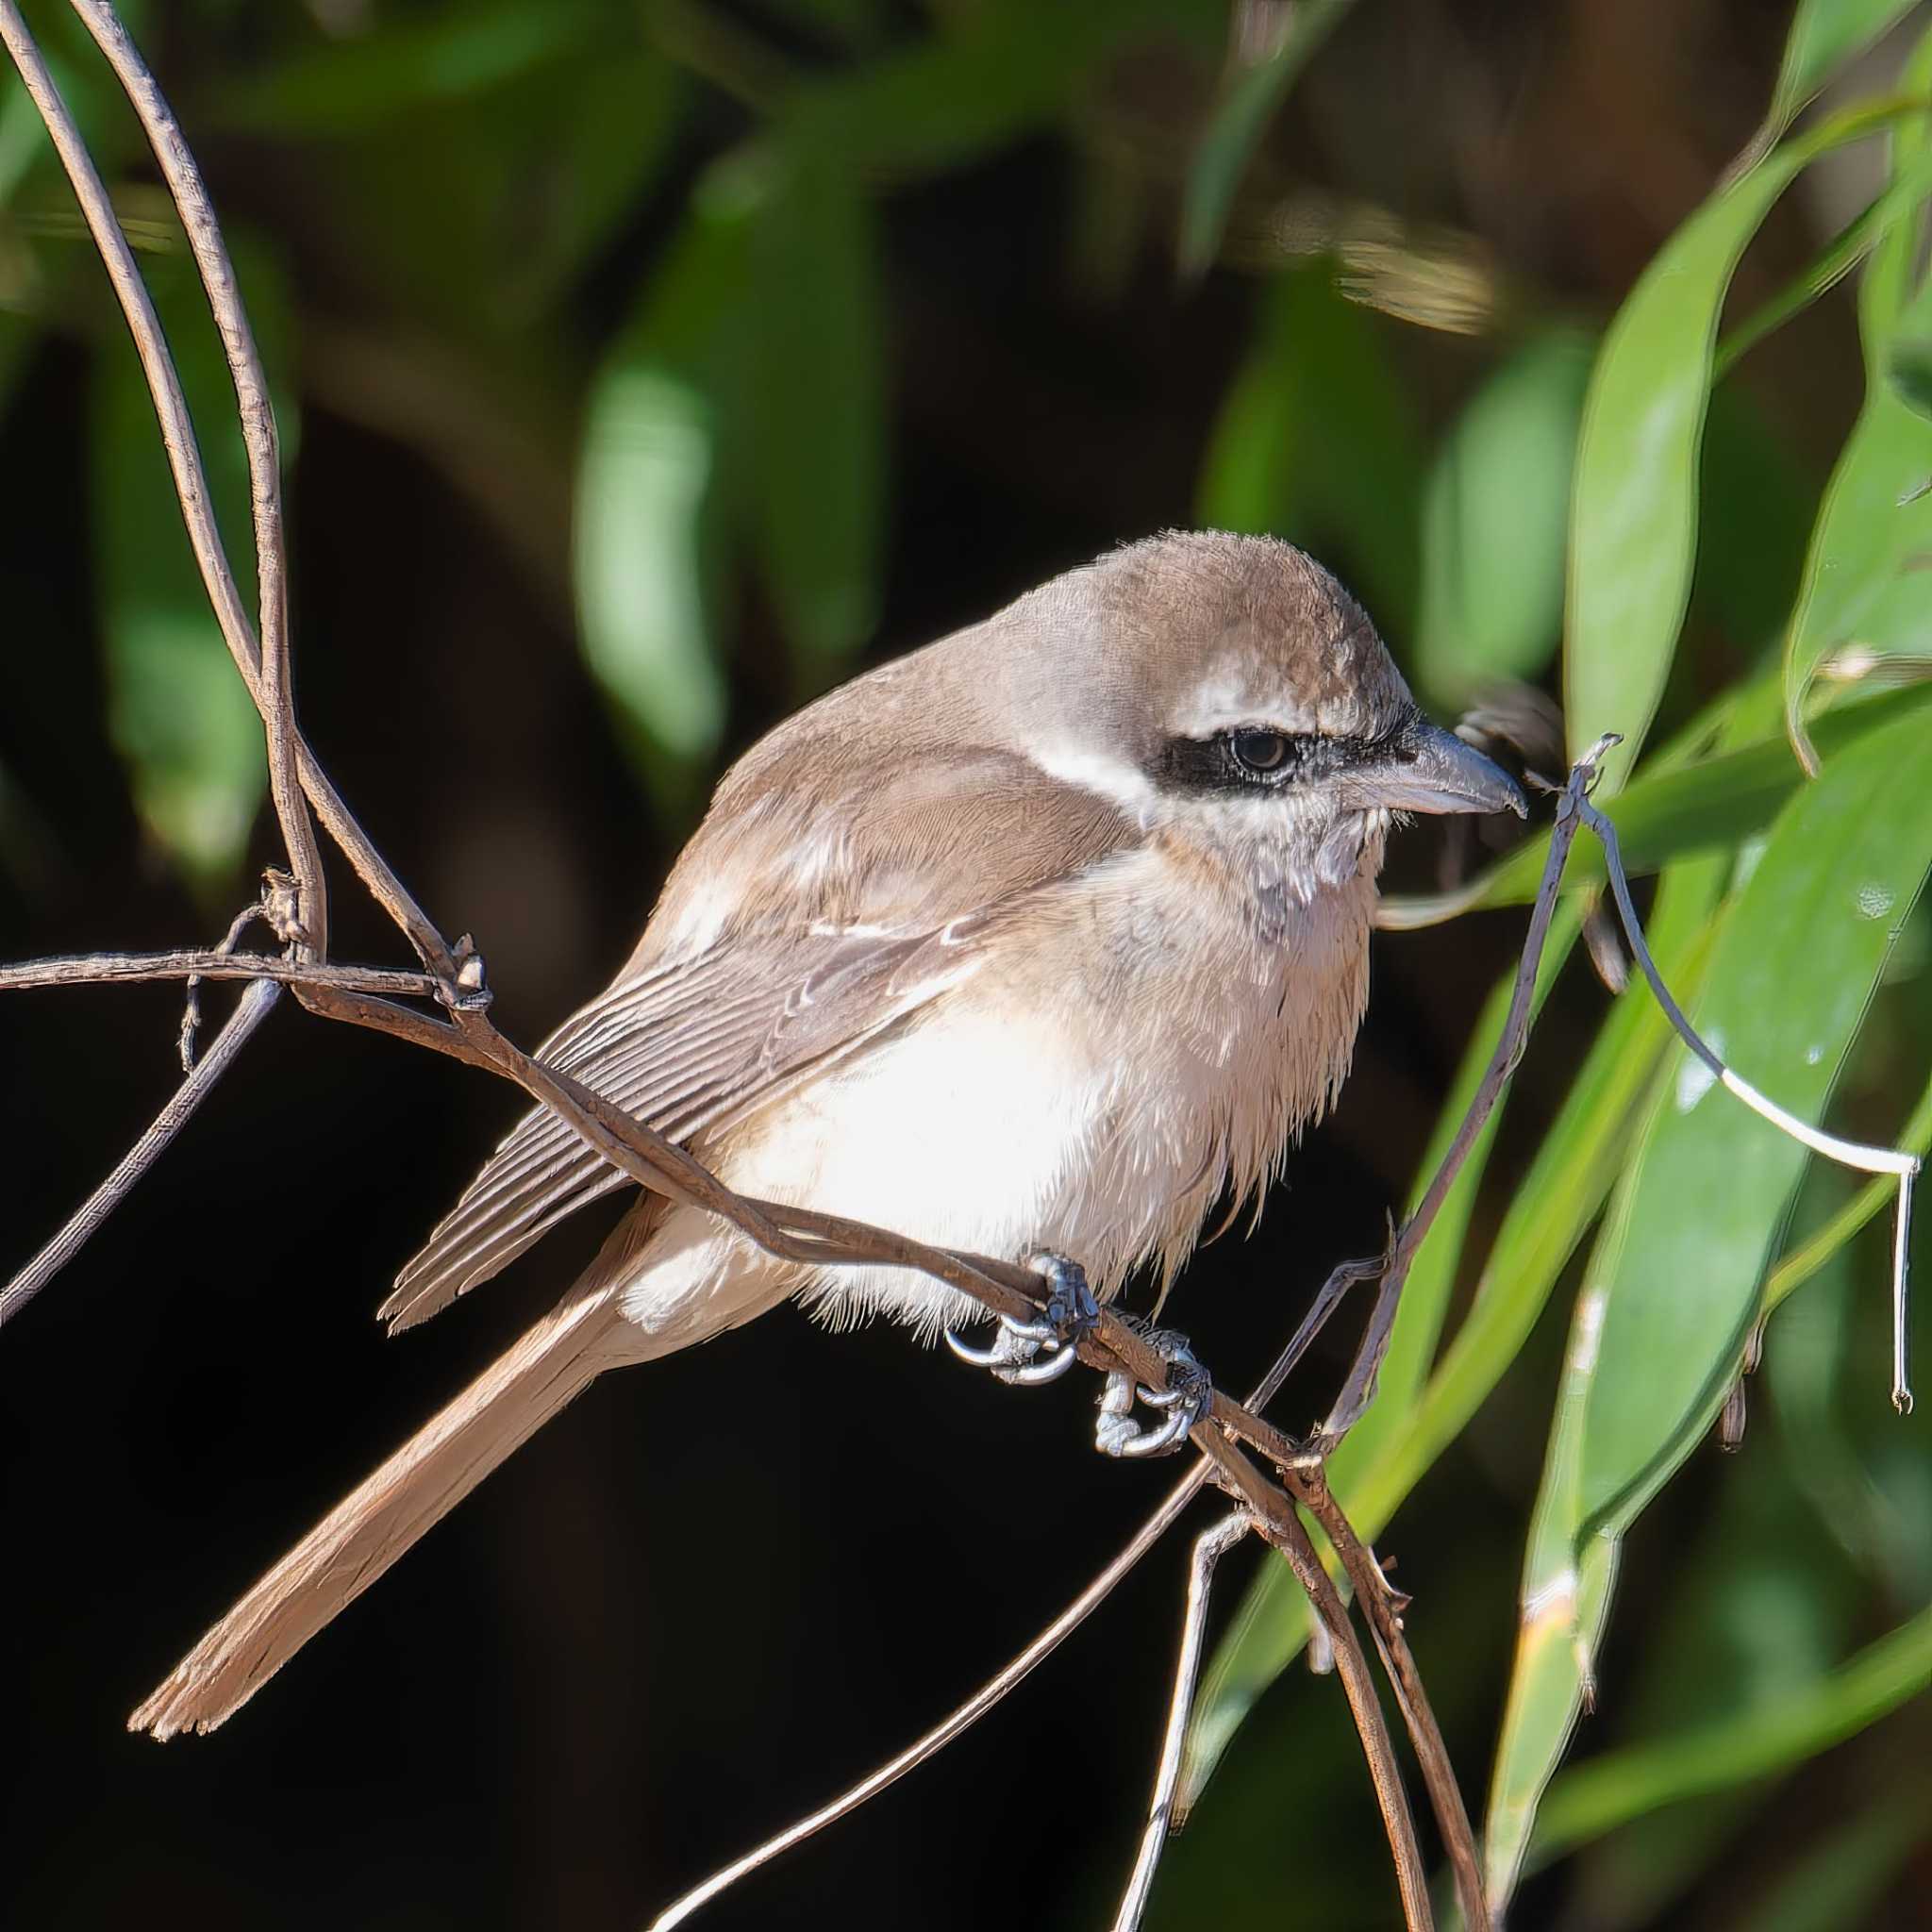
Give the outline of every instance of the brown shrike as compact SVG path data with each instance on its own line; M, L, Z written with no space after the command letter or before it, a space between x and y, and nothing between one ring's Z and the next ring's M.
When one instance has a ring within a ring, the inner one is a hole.
M1368 991L1368 943L1386 835L1394 813L1522 810L1517 790L1496 766L1422 716L1363 611L1324 570L1279 541L1208 533L1162 535L1063 575L980 624L846 684L781 724L727 773L625 967L540 1054L691 1152L735 1191L880 1224L934 1245L1008 1257L1073 1257L1103 1298L1145 1262L1172 1277L1218 1197L1256 1194L1343 1078ZM642 1192L561 1303L274 1566L130 1720L158 1737L217 1725L507 1456L601 1373L696 1344L794 1297L836 1324L885 1312L926 1337L983 1312L967 1297L912 1271L807 1267L772 1258L711 1215ZM541 1109L520 1122L401 1276L382 1313L392 1330L413 1325L499 1271L569 1213L627 1181Z

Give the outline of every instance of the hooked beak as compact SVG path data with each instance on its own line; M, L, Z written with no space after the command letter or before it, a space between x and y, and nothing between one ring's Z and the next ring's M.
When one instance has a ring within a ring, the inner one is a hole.
M1351 776L1364 806L1435 814L1493 812L1507 809L1526 818L1526 805L1519 788L1499 766L1451 733L1418 714L1409 725L1391 740L1374 762L1357 767Z

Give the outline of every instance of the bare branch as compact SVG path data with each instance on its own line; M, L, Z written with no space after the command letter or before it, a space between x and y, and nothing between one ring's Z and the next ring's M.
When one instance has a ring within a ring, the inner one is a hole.
M1214 1465L1203 1457L1090 1585L1014 1658L945 1719L848 1790L724 1868L677 1899L653 1922L647 1932L668 1932L737 1881L844 1817L931 1757L994 1707L1097 1608L1171 1526L1213 1474ZM1301 1353L1292 1343L1279 1357L1247 1400L1249 1409L1262 1408L1278 1391Z
M375 995L437 997L441 982L421 973L362 967L311 964L248 953L184 949L159 954L99 954L50 958L0 968L0 991L65 986L176 980L270 980L308 991L325 988Z
M271 980L259 980L246 990L239 1005L208 1051L147 1130L57 1235L0 1291L0 1325L12 1318L74 1257L153 1164L224 1074L242 1046L279 998L281 988Z
M148 381L190 541L230 655L267 726L270 710L255 628L242 602L211 510L208 482L183 391L155 310L92 159L14 0L0 0L0 36L47 128L123 309ZM442 971L452 968L449 948L348 810L299 734L294 741L300 782L324 823L369 891L410 940L422 958Z
M1381 1287L1355 1362L1321 1433L1322 1445L1330 1452L1358 1419L1373 1399L1407 1275L1470 1151L1521 1059L1527 1039L1536 980L1561 878L1578 826L1577 812L1593 782L1598 759L1616 739L1602 740L1574 766L1558 799L1548 855L1518 965L1510 1006L1494 1053L1456 1137L1423 1198L1379 1266L1360 1261L1341 1264L1324 1285L1303 1325L1311 1337L1350 1285L1381 1274Z
M651 1922L648 1932L670 1932L731 1885L855 1810L949 1744L1013 1690L1097 1608L1181 1514L1208 1479L1209 1465L1203 1460L1185 1476L1096 1578L1014 1658L941 1723L847 1790L719 1871L672 1903Z
M1414 1932L1434 1926L1426 1877L1411 1815L1372 1674L1341 1595L1327 1574L1294 1510L1245 1458L1237 1458L1219 1473L1233 1477L1232 1492L1247 1506L1258 1532L1286 1557L1333 1649L1335 1667L1348 1700L1388 1837L1407 1925ZM1213 1426L1204 1423L1192 1432L1197 1446Z
M1390 1585L1382 1564L1356 1532L1326 1482L1325 1466L1310 1458L1302 1499L1332 1544L1373 1631L1428 1790L1432 1808L1454 1873L1465 1932L1488 1932L1492 1921L1487 1898L1478 1846L1444 1740L1406 1636L1403 1615L1409 1599Z
M327 957L327 908L321 857L300 784L288 628L286 549L281 507L278 439L265 375L230 259L201 175L170 107L111 7L100 0L70 1L117 76L143 129L180 217L215 320L233 381L248 466L258 572L260 669L259 705L265 730L272 797L287 848L297 892L297 941L314 959Z
M1247 1535L1252 1524L1244 1511L1237 1511L1203 1532L1192 1547L1181 1640L1174 1686L1149 1815L1132 1874L1114 1922L1113 1932L1138 1932L1170 1828L1170 1816L1199 1668L1212 1575L1221 1557Z

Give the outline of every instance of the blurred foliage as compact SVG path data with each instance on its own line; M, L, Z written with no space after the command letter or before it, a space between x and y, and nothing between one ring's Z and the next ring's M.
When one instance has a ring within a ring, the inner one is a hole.
M1932 175L1932 38L1909 6L1805 0L1775 31L1747 10L1763 109L1730 167L1673 183L1660 246L1505 250L1510 216L1407 215L1362 154L1388 131L1361 105L1315 163L1293 108L1330 58L1371 73L1402 29L1347 2L646 0L323 0L254 9L186 3L122 9L158 46L183 121L242 206L229 235L270 362L298 497L297 415L320 407L408 445L471 504L547 605L561 608L669 840L687 826L732 732L748 633L776 637L775 703L808 697L860 662L886 602L897 510L896 371L956 340L901 297L883 229L915 184L980 177L1033 141L1065 142L1081 173L1061 251L1091 304L1227 301L1240 319L1178 490L1204 524L1279 533L1321 551L1359 587L1427 700L1449 710L1522 683L1561 698L1571 749L1624 733L1605 792L1649 897L1654 950L1696 1021L1749 1078L1804 1117L1926 1144L1930 943L1917 898L1932 851L1932 281L1924 273ZM1514 1418L1504 1475L1526 1544L1514 1607L1497 1572L1408 1579L1496 1685L1486 1841L1501 1889L1526 1869L1554 1923L1714 1924L1702 1885L1741 1861L1754 1925L1850 1925L1932 1857L1925 1813L1873 1770L1924 1750L1932 1656L1932 1462L1885 1410L1883 1189L1825 1173L1702 1080L1640 984L1609 1000L1514 1167L1488 1132L1412 1277L1378 1402L1335 1463L1338 1493L1371 1536L1486 1418ZM0 92L0 401L17 392L48 341L89 345L94 620L111 735L144 830L203 897L232 896L262 791L259 746L198 591L135 366L24 95ZM1196 1714L1186 1791L1196 1815L1156 1899L1158 1923L1276 1924L1278 1877L1241 1850L1268 1815L1362 1821L1348 1744L1330 1721L1312 1759L1271 1701L1211 1792L1208 1778L1307 1638L1302 1601L1270 1563L1228 1628ZM145 258L201 432L238 573L249 558L245 491L222 367L175 232L90 47L52 0L30 10ZM1776 1450L1724 1481L1710 1522L1675 1510L1669 1478L1703 1446L1757 1326L1783 1300L1757 1384ZM1530 898L1541 837L1401 914L1411 924ZM1618 1605L1616 1559L1646 1510L1669 1548L1658 1602ZM1387 1882L1342 1857L1320 1877L1324 1924L1372 1919ZM1581 843L1539 993L1566 975L1599 858ZM30 881L38 834L0 773L0 863ZM1507 996L1495 987L1421 1174L1457 1121ZM999 430L1040 466L1079 462L1024 414L1025 384ZM1556 1386L1533 1337L1574 1285L1571 1335ZM1879 1792L1856 1814L1785 1801L1839 1779ZM1842 358L1848 379L1807 393L1818 355ZM300 191L250 201L251 164Z

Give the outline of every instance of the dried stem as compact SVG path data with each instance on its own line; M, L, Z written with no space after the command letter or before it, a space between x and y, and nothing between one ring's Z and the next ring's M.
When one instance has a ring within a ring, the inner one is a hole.
M1170 1828L1170 1816L1197 1679L1212 1576L1221 1557L1245 1537L1252 1525L1244 1511L1237 1511L1203 1532L1193 1544L1174 1682L1150 1808L1136 1862L1114 1922L1113 1932L1138 1932Z
M1595 777L1597 762L1616 739L1601 741L1574 765L1558 797L1548 854L1519 962L1509 1008L1495 1050L1457 1133L1415 1212L1407 1220L1378 1271L1362 1262L1342 1264L1324 1286L1307 1321L1317 1325L1349 1286L1380 1272L1382 1284L1354 1365L1321 1433L1322 1447L1330 1452L1359 1418L1373 1399L1407 1274L1450 1190L1521 1058L1528 1035L1537 976L1564 868L1578 827L1578 812Z
M281 988L271 980L258 980L249 988L209 1048L151 1125L51 1241L0 1291L0 1324L17 1313L66 1265L150 1168L220 1079L246 1041L279 998Z
M1093 1581L1017 1656L941 1722L848 1790L724 1868L677 1899L653 1921L647 1932L668 1932L731 1885L850 1813L931 1757L994 1707L1096 1609L1157 1542L1208 1482L1215 1465L1202 1457ZM1258 1411L1277 1393L1299 1357L1300 1347L1291 1342L1247 1399L1247 1408Z
M271 708L263 684L260 647L235 582L213 515L207 479L188 407L162 330L108 194L78 130L14 1L0 0L0 36L46 126L126 320L146 376L192 548L229 652L267 727ZM448 946L350 813L299 733L292 740L301 786L368 890L402 929L425 963L449 972L453 963ZM292 866L299 841L283 824Z
M265 728L272 799L287 847L297 895L294 938L308 958L325 958L327 951L327 905L322 860L298 775L298 743L288 633L286 545L282 516L278 440L265 374L227 251L202 177L169 106L113 9L102 0L70 0L116 75L143 128L179 215L213 314L233 381L248 467L258 571L260 682L258 704Z
M99 954L50 958L0 968L0 991L66 986L177 980L272 980L306 991L327 989L391 996L438 997L442 982L418 972L292 961L249 953L187 949L157 954Z
M950 1743L1011 1692L1097 1608L1170 1527L1206 1483L1210 1466L1201 1461L1178 1484L1096 1578L1023 1650L968 1699L920 1738L840 1795L714 1874L673 1902L652 1921L647 1932L669 1932L730 1886L855 1810Z

